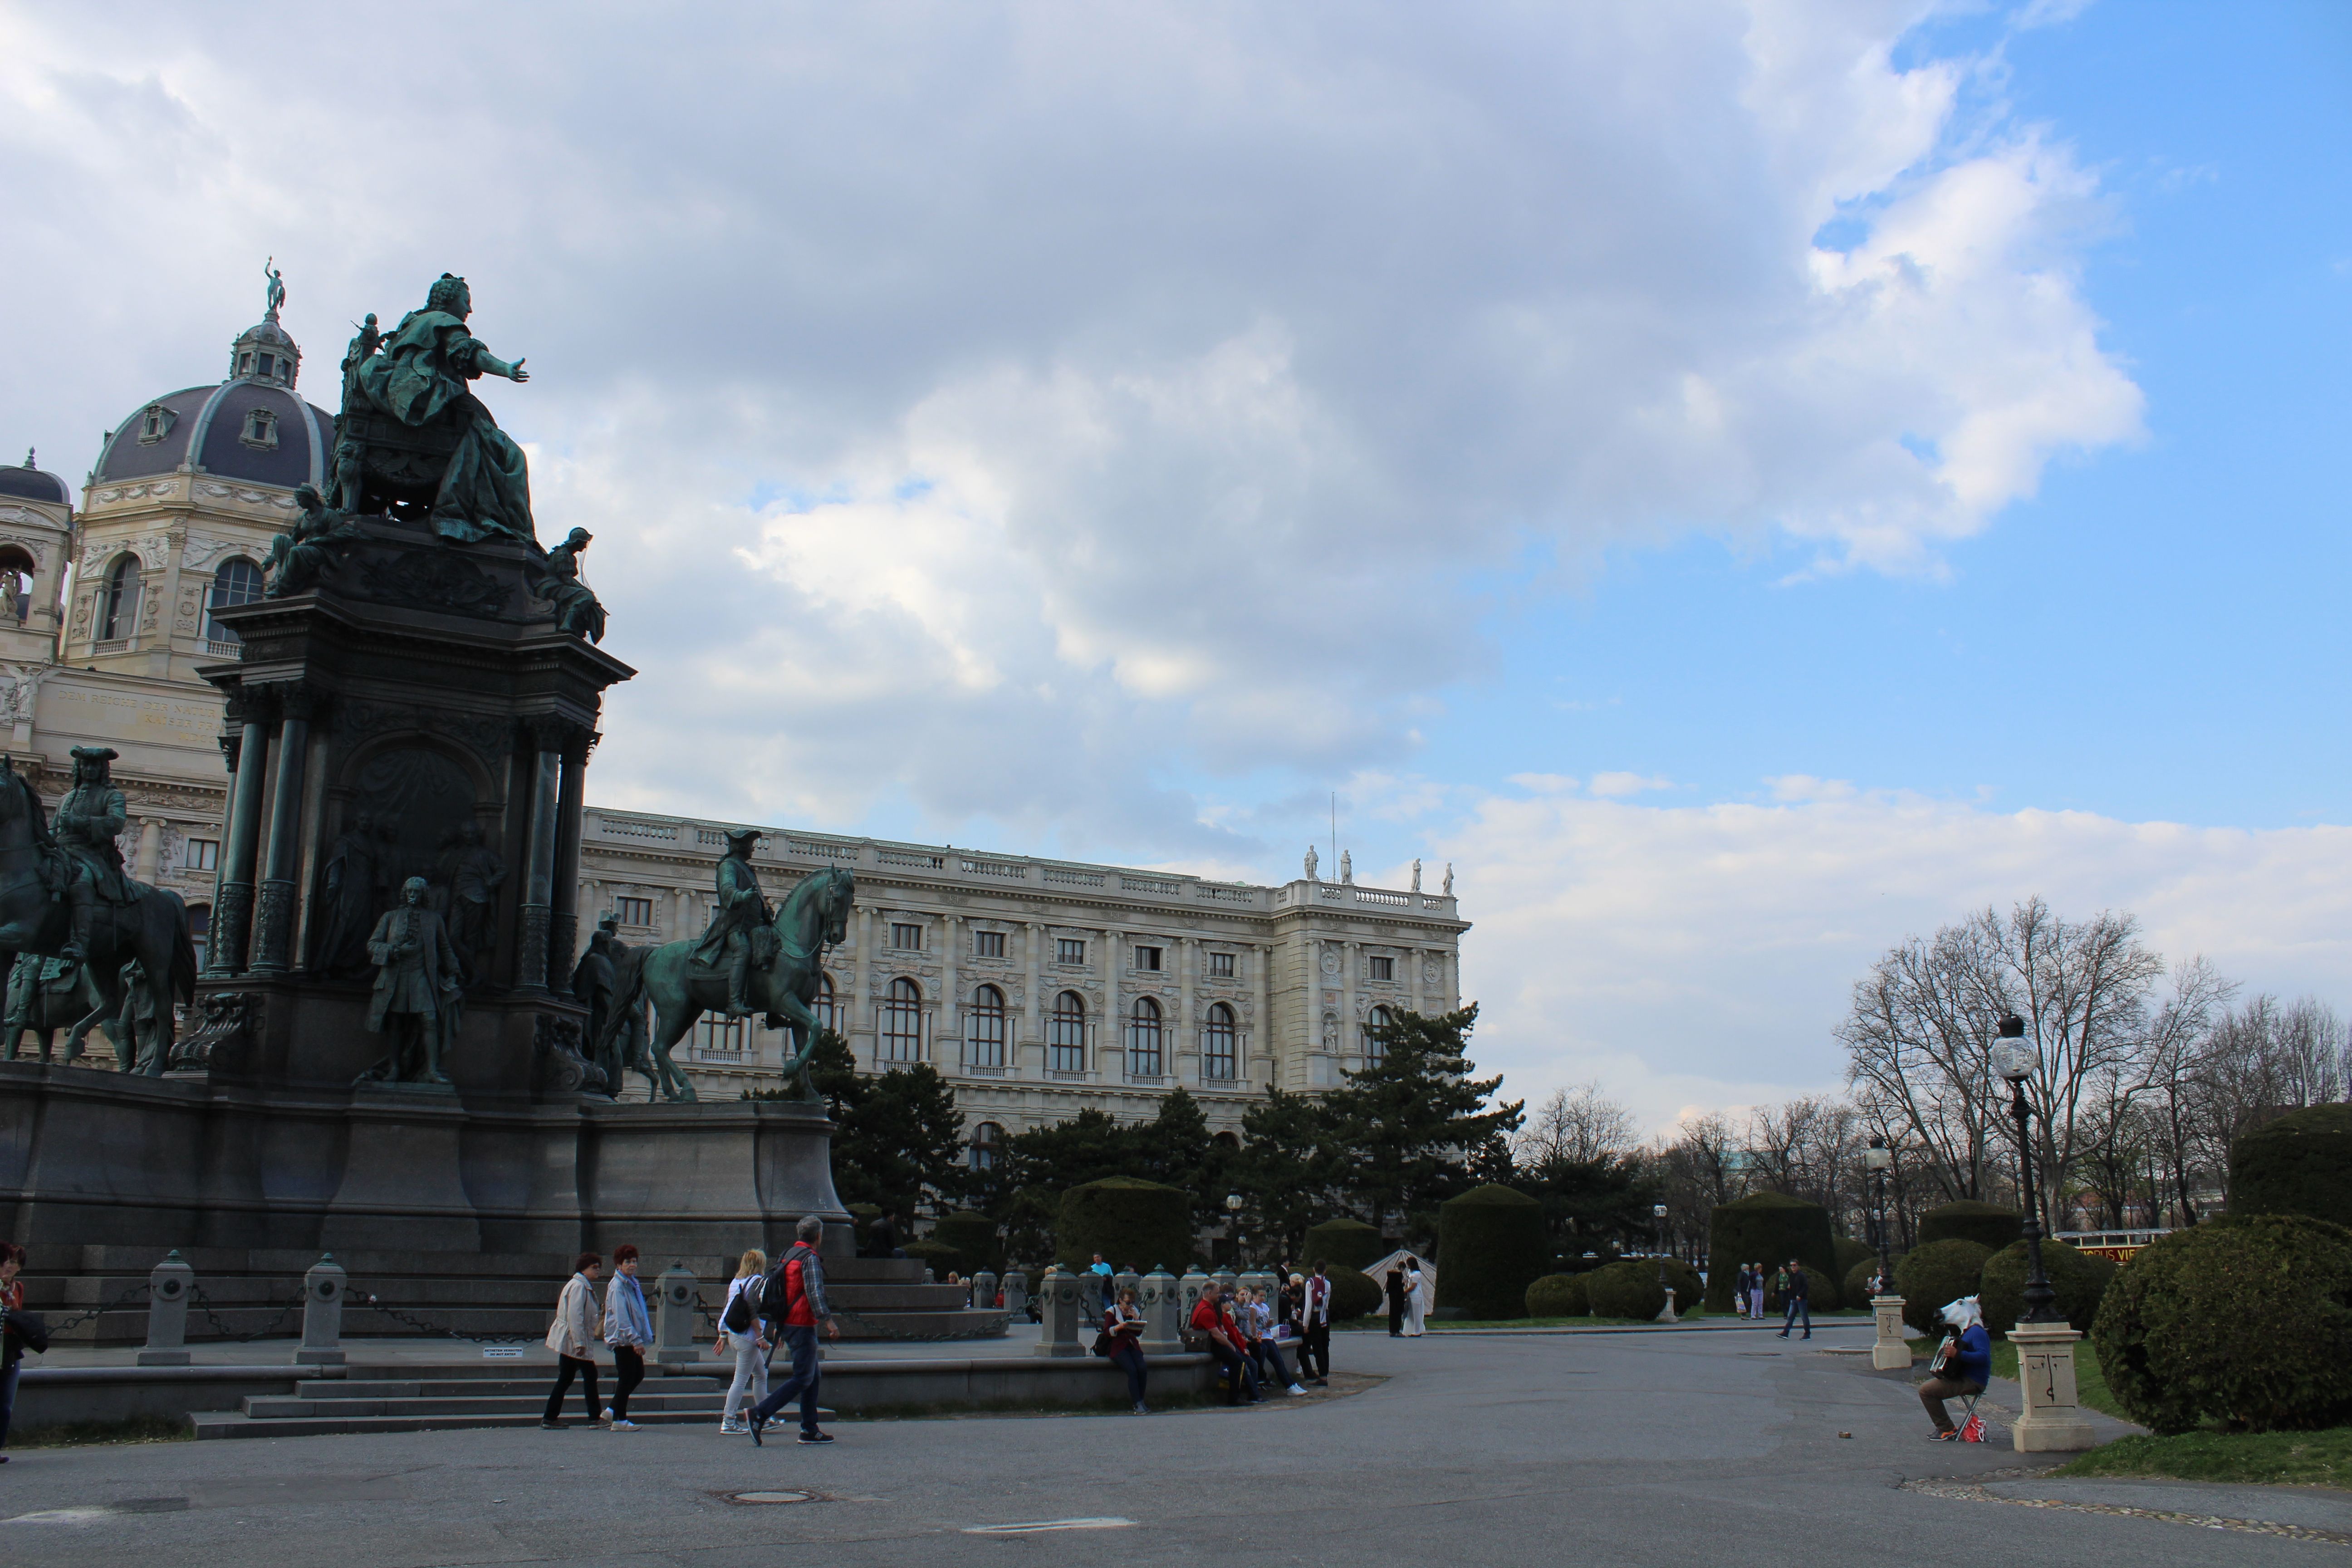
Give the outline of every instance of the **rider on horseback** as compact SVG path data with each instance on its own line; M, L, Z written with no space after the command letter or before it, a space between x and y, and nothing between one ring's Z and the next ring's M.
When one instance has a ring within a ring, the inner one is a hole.
M731 829L726 831L727 854L718 864L716 878L717 908L708 930L693 952L697 962L715 968L723 952L728 968L728 1017L743 1018L754 1012L746 998L746 984L756 961L761 968L773 962L775 939L769 924L773 917L751 859L753 846L763 837L757 829Z
M59 955L81 962L88 954L95 910L100 902L118 909L136 902L139 890L127 875L116 840L128 823L125 797L111 783L109 764L120 754L110 747L73 747L74 785L55 812L52 827L55 841L63 854L71 935Z

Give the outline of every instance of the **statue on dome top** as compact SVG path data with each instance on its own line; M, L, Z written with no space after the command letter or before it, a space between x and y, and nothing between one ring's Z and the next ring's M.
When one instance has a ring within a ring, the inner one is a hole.
M286 295L281 273L274 268L274 255L265 262L265 276L267 279L267 303L266 319L272 322L278 322Z

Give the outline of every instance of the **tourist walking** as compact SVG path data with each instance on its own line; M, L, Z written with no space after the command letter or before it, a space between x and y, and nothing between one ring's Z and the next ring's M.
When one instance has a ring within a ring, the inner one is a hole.
M1748 1266L1743 1264L1739 1266L1732 1291L1732 1307L1736 1316L1748 1316L1751 1277Z
M823 1268L819 1250L824 1230L822 1219L809 1215L797 1223L795 1242L761 1287L761 1315L776 1326L776 1338L791 1356L792 1375L752 1407L746 1422L755 1446L761 1446L762 1426L797 1395L800 1403L800 1443L806 1445L831 1443L834 1437L817 1428L817 1415L821 1373L817 1337L820 1326L830 1339L840 1335L825 1296Z
M1760 1321L1765 1317L1766 1281L1763 1265L1759 1262L1751 1265L1748 1270L1749 1314L1752 1320Z
M616 1385L610 1414L610 1427L615 1431L634 1431L639 1428L627 1415L628 1397L645 1376L644 1350L653 1342L653 1327L638 1278L639 1254L634 1244L617 1247L614 1256L614 1273L607 1291L604 1319L605 1339L614 1357Z
M742 1415L746 1399L755 1404L768 1394L766 1363L769 1342L761 1331L761 1321L757 1307L759 1287L768 1267L765 1253L756 1248L744 1251L721 1308L717 1354L733 1354L736 1371L722 1409L721 1432L726 1435L745 1435L748 1431Z
M1145 1399L1147 1367L1139 1344L1146 1322L1132 1288L1123 1288L1104 1315L1103 1329L1109 1341L1109 1359L1125 1373L1133 1415L1150 1415Z
M1388 1331L1390 1337L1402 1337L1405 1310L1405 1287L1403 1271L1401 1265L1392 1264L1386 1273L1384 1287L1388 1313Z
M1791 1258L1780 1276L1778 1284L1784 1305L1784 1326L1777 1337L1786 1338L1801 1317L1803 1323L1803 1339L1810 1340L1809 1282L1805 1270L1800 1263Z
M1945 1340L1930 1361L1931 1376L1919 1386L1920 1397L1934 1424L1933 1440L1952 1441L1958 1437L1945 1403L1951 1398L1981 1395L1988 1383L1990 1366L1990 1343L1978 1298L1963 1298L1948 1304L1940 1315L1948 1327Z
M1405 1289L1406 1312L1403 1332L1405 1337L1422 1337L1424 1332L1424 1318L1426 1307L1423 1276L1417 1259L1409 1255L1406 1259Z
M1331 1329L1331 1283L1328 1276L1328 1263L1318 1261L1314 1267L1314 1274L1301 1287L1300 1321L1302 1335L1300 1367L1302 1375L1318 1386L1327 1386L1329 1373L1329 1342Z
M575 1273L563 1288L544 1343L558 1355L558 1376L544 1412L541 1426L552 1430L562 1426L560 1415L562 1400L576 1376L583 1382L586 1413L591 1423L603 1420L603 1409L597 1397L597 1368L593 1351L601 1329L594 1288L602 1268L601 1255L583 1252L575 1260Z

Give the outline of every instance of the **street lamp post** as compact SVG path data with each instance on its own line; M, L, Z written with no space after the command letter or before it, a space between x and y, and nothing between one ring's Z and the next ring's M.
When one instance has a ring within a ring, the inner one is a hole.
M2011 1085L2011 1115L2016 1126L2019 1143L2023 1235L2028 1246L2029 1274L2022 1294L2024 1310L2021 1323L2046 1323L2059 1321L2054 1307L2056 1293L2046 1274L2042 1248L2042 1235L2034 1184L2030 1127L2032 1115L2025 1087L2036 1066L2034 1052L2024 1043L2025 1021L2011 1012L1998 1021L1998 1041L1993 1053L1993 1069Z
M1665 1266L1665 1245L1664 1224L1668 1212L1667 1205L1656 1204L1653 1208L1654 1228L1661 1249L1658 1265L1658 1278L1664 1301L1658 1321L1672 1322L1676 1321L1673 1291L1668 1285Z
M1244 1263L1241 1252L1243 1238L1238 1229L1240 1212L1244 1204L1243 1196L1237 1193L1229 1193L1224 1200L1229 1217L1229 1230L1233 1236L1235 1250L1234 1260L1237 1267Z
M1885 1179L1893 1163L1893 1153L1883 1135L1874 1135L1864 1153L1864 1163L1872 1178L1874 1206L1873 1216L1880 1264L1880 1294L1892 1294L1891 1262L1886 1232L1885 1207Z

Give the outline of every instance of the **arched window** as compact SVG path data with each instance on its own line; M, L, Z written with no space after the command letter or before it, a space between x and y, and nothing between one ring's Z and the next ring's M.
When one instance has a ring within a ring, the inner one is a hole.
M914 980L901 977L890 982L882 1012L881 1059L890 1062L913 1062L922 1059L922 1035L921 994Z
M1384 1059L1386 1045L1382 1034L1393 1023L1390 1010L1384 1006L1375 1006L1370 1011L1362 1027L1361 1049L1367 1067L1376 1065Z
M1006 1005L1003 992L992 984L981 984L974 991L965 1033L967 1064L976 1067L1000 1068L1005 1065L1006 1043Z
M36 565L28 552L17 546L0 547L0 616L21 625L28 621Z
M970 1163L972 1169L978 1171L993 1170L997 1165L1002 1154L1003 1140L1003 1131L1001 1125L991 1121L982 1121L974 1128L970 1144Z
M1212 1141L1222 1148L1237 1152L1241 1146L1240 1140L1235 1133L1228 1131L1216 1133Z
M1157 1078L1162 1074L1162 1045L1161 1009L1154 998L1138 997L1133 1005L1129 1035L1129 1074L1140 1078Z
M1086 1016L1084 1000L1075 992L1065 991L1056 995L1048 1021L1048 1068L1056 1072L1083 1072L1086 1068Z
M136 555L127 554L119 557L110 571L99 596L97 621L97 641L111 642L129 638L139 611L141 563Z
M1233 1010L1227 1004L1216 1003L1209 1007L1203 1031L1202 1078L1208 1080L1232 1080L1236 1077L1237 1060L1235 1019Z
M240 641L238 633L213 619L215 611L256 601L263 595L263 576L258 567L249 560L238 556L225 563L215 571L207 601L205 636L209 643L235 647Z
M820 1029L838 1031L834 985L829 974L821 972L812 1010Z

